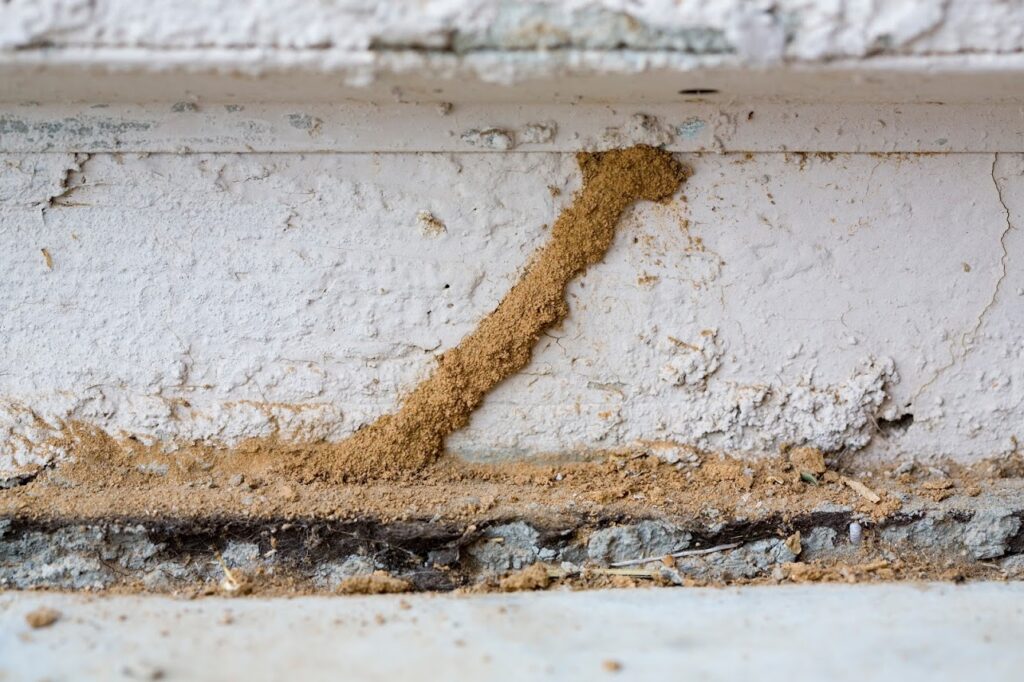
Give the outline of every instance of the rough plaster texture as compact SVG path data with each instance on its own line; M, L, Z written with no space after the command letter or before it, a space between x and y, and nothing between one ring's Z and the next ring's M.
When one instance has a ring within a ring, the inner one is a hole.
M58 455L46 441L65 420L76 419L152 441L206 440L229 444L249 436L343 437L383 412L429 370L434 355L459 341L509 288L579 179L569 155L270 155L6 154L0 187L5 354L0 372L1 461L6 472ZM1024 164L1020 155L941 156L694 156L685 201L631 210L606 260L570 287L571 315L563 328L547 336L528 369L502 384L450 445L459 455L486 458L612 447L655 439L756 453L790 442L810 442L830 451L871 445L880 457L941 455L969 459L1014 451L1024 408L1024 277L1012 258L1019 251ZM444 225L443 233L424 233L417 222L426 210ZM909 413L912 425L884 426ZM547 185L565 190L554 199Z
M696 174L673 206L641 206L629 215L607 260L571 287L572 318L542 343L530 368L500 386L449 447L465 457L490 458L598 450L653 441L671 458L679 444L757 454L794 441L881 458L948 456L966 460L1014 452L1024 434L1024 271L1020 266L1024 136L1020 126L1024 5L996 0L670 3L662 0L542 2L271 2L137 3L124 0L0 2L0 299L0 475L10 477L66 455L53 438L70 419L172 448L189 440L229 445L249 436L341 439L385 410L429 370L433 357L465 335L513 283L578 181L570 152L646 142L686 154Z
M731 54L758 64L782 59L817 60L885 54L940 54L978 51L1015 52L1024 47L1024 8L1019 3L994 0L900 0L881 3L873 0L782 0L749 2L737 0L679 4L662 0L534 0L527 2L490 2L483 0L432 0L425 2L344 0L340 2L212 0L185 5L170 1L141 4L127 0L15 0L4 3L0 47L8 49L47 46L179 49L212 48L270 48L359 51L387 48L416 48L457 52L561 48L666 50L696 54Z
M168 445L193 440L230 444L251 436L340 439L384 411L429 370L434 356L463 337L511 285L578 182L574 160L566 154L49 154L6 154L0 188L3 354L0 364L0 465L8 474L62 454L46 441L70 418ZM1011 452L1017 447L1024 410L1024 272L1019 267L1024 161L1018 154L800 156L683 155L695 172L681 199L668 206L643 205L629 213L606 260L570 287L571 317L539 345L530 367L498 387L449 448L465 457L494 458L661 441L757 453L800 441L831 450L868 448L879 457L940 455L968 459ZM444 232L423 232L418 215L426 210L444 225Z
M1024 37L1024 5L1003 0L721 0L683 3L664 0L534 0L527 2L476 0L385 1L227 0L136 2L129 0L11 0L0 5L0 98L20 100L144 101L196 97L290 100L361 98L427 100L479 97L509 101L658 100L686 89L716 89L729 96L847 98L857 91L880 101L911 99L933 101L1019 98Z

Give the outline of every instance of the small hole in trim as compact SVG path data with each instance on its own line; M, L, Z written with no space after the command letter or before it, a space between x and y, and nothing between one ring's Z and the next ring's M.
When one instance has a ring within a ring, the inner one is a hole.
M715 89L701 88L693 88L689 89L685 89L678 91L678 94L683 95L709 95L718 94L719 90Z

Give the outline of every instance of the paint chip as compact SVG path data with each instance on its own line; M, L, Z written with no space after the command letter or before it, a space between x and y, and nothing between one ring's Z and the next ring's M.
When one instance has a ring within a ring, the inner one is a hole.
M417 224L421 235L425 237L432 238L443 236L447 232L446 225L429 211L422 210L417 213Z
M543 144L552 142L557 134L558 127L556 123L552 122L546 122L544 123L531 123L526 125L522 128L520 136L523 143L532 144Z
M294 128L306 131L311 137L319 134L323 121L319 118L309 114L295 113L286 115L290 125Z
M706 125L703 120L695 116L691 116L685 120L676 127L676 133L684 139L691 140L697 137Z
M472 146L482 148L498 151L507 151L515 147L515 140L513 134L509 131L496 128L489 128L485 129L473 129L465 132L459 137L462 141Z

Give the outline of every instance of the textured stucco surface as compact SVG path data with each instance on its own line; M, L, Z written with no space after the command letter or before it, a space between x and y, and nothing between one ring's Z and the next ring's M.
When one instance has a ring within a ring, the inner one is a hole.
M463 337L508 289L579 180L568 154L91 154L4 154L0 188L0 261L5 350L0 365L0 466L9 473L63 454L46 443L66 419L78 419L151 441L205 440L229 444L250 436L342 438L387 409L429 369L434 356ZM604 449L651 439L756 453L790 442L809 442L829 450L868 447L865 455L976 458L1014 451L1024 415L1024 273L1019 266L1024 160L1017 154L873 155L682 155L695 171L682 199L666 206L640 205L627 216L607 259L570 288L571 317L540 344L531 366L499 387L449 447L463 456L494 458L554 451ZM444 223L444 231L421 229L422 210ZM885 425L910 413L914 424Z
M363 50L413 47L460 52L494 49L502 50L574 47L596 49L662 49L699 54L734 54L758 63L785 58L816 60L877 54L937 54L973 51L1014 52L1024 47L1024 8L1019 3L996 0L833 0L826 2L794 0L675 3L662 0L532 0L528 2L491 2L483 0L432 0L425 2L345 0L327 3L304 0L210 0L186 4L168 1L141 4L130 0L16 0L4 3L0 48L88 46L176 48L262 48Z
M666 0L535 0L524 2L477 0L382 1L228 0L137 2L129 0L11 0L0 5L0 100L148 101L189 95L228 98L240 92L249 101L358 98L426 100L472 98L518 100L656 101L686 89L716 89L724 94L811 99L865 96L872 100L971 101L979 96L1019 100L1024 28L1024 4L1002 0L716 0L712 2L670 2Z
M0 471L5 478L66 454L53 438L70 419L172 448L183 442L233 443L254 436L340 439L394 405L507 291L578 182L571 152L648 142L680 152L696 171L682 201L632 211L606 261L571 287L572 318L541 343L529 369L501 385L450 446L454 452L479 459L605 449L646 441L691 445L755 454L797 441L878 458L981 458L1015 451L1024 435L1024 235L1024 147L1019 101L1024 90L1024 4L998 0L705 2L574 0L569 2L216 0L192 3L109 0L13 0L0 4Z

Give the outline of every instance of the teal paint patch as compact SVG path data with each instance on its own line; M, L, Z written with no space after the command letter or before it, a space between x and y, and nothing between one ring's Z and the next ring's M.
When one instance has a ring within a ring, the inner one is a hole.
M685 139L691 140L697 137L704 128L706 124L703 120L695 116L685 120L676 127L676 131L679 136Z

